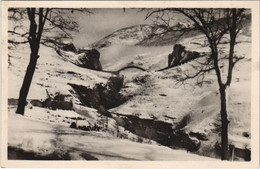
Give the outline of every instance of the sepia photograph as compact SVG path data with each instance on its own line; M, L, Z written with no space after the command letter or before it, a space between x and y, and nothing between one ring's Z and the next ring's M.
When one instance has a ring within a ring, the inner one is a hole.
M238 166L259 166L259 31L259 1L239 3L218 3L214 5L204 2L187 4L170 2L164 3L156 1L150 4L129 2L122 3L118 2L111 3L87 2L26 3L4 2L2 9L4 22L2 32L2 123L2 167L14 166L20 162L26 166L29 160L37 163L29 163L52 167L53 161L74 162L110 162L114 164L121 161L128 167L136 161L165 163L174 162L181 164L189 162L199 163L204 162L215 164L243 164ZM105 165L97 163L103 167L110 167Z

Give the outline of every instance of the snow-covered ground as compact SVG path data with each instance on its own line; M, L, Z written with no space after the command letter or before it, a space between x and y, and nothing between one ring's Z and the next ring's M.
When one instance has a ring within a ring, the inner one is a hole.
M38 60L36 69L28 96L28 99L46 99L46 90L54 95L56 91L57 92L65 94L69 94L70 86L66 83L73 83L79 85L89 86L90 87L97 83L106 83L108 79L111 75L107 73L94 71L87 69L81 68L63 59L56 53L54 49L46 47L42 45L39 52L40 57ZM15 50L11 50L9 55L11 55L10 60L11 65L9 65L8 73L9 75L8 83L9 85L8 98L18 98L19 92L26 69L29 62L29 50L30 50L28 45L20 45L22 46L17 46Z
M133 62L137 65L145 65L149 72L131 71L125 71L121 73L126 77L126 84L127 88L123 89L122 93L137 94L133 98L124 104L111 110L116 113L136 115L140 118L145 118L154 119L171 123L176 126L183 118L188 116L188 123L183 129L188 133L199 133L207 136L207 140L201 142L201 148L198 152L205 155L216 156L211 152L206 152L213 150L216 144L221 142L219 133L220 119L220 97L215 72L211 71L204 79L210 83L200 86L195 85L196 79L188 80L185 85L180 85L174 77L182 72L187 71L192 74L196 73L192 67L197 61L192 61L186 64L161 72L156 72L159 68L163 68L167 62L167 56L173 50L168 46L160 48L154 47L149 47L150 53L140 54L132 54L132 60L128 58L117 62L106 69L112 69L116 65ZM229 143L234 145L239 148L250 148L250 136L251 130L250 125L251 107L251 48L250 37L240 35L238 38L238 43L235 48L237 57L246 57L237 63L233 71L233 78L231 86L228 90L227 102L228 104L228 119L231 121L229 127ZM200 35L195 37L185 39L179 42L189 50L208 53L209 49L207 46L203 47L193 43L194 41L204 43L204 38ZM137 76L144 77L146 82L142 85L133 82ZM222 51L227 53L228 45L224 44ZM149 51L145 47L143 51ZM224 78L226 72L222 72ZM203 58L196 59L201 61ZM131 47L139 49L139 47Z
M133 115L143 119L152 119L169 123L175 128L185 117L187 123L182 129L186 134L199 133L206 136L207 140L200 140L202 146L196 153L201 155L217 157L213 151L216 144L220 142L220 101L215 71L210 72L205 79L209 82L201 86L195 85L196 79L189 80L185 85L181 85L177 82L175 77L188 70L193 73L192 65L197 64L195 60L177 67L160 72L155 71L167 66L168 54L172 52L173 46L142 47L138 46L127 46L133 42L116 43L116 44L100 50L101 56L100 60L104 70L114 71L130 64L138 66L148 70L144 71L129 69L120 72L124 77L124 85L121 91L124 96L134 96L123 104L115 108L108 110L116 114ZM102 116L97 114L97 110L75 104L74 110L51 110L27 105L24 117L15 114L15 105L9 105L8 118L8 146L21 148L26 151L32 151L39 155L44 156L52 153L63 154L68 154L69 158L75 160L82 160L91 158L102 160L212 160L213 159L192 154L182 150L176 150L161 146L154 142L135 135L117 126L114 119L109 119L107 131L103 129L105 120ZM28 99L38 99L42 101L47 98L47 91L51 94L59 93L68 95L72 89L68 83L92 87L97 83L106 83L112 74L81 68L63 59L52 49L41 45L38 62L29 93ZM250 148L251 134L250 120L251 114L251 40L249 36L239 35L238 42L235 48L237 56L246 57L237 63L234 69L232 84L228 91L228 117L230 121L229 130L229 142L240 148ZM9 51L10 61L8 72L8 98L18 98L26 68L28 64L30 51L28 45L18 45L15 49ZM207 46L202 47L196 43L204 44L205 37L198 35L180 41L188 50L208 53L209 49ZM95 124L101 126L101 132L94 131L90 132L68 128L78 118L82 119L77 121L78 125L94 126ZM228 44L223 44L223 54L227 52ZM73 97L73 103L80 103L78 99ZM118 130L121 134L122 139L117 137ZM114 37L115 42L119 37ZM137 143L141 139L143 143Z
M163 146L151 144L138 143L125 139L116 138L105 132L83 131L72 129L61 124L33 119L29 116L22 116L14 114L14 109L9 111L8 126L8 146L22 149L26 152L34 152L36 157L45 157L51 154L54 154L62 159L77 160L159 160L168 161L177 160L181 161L186 160L201 161L203 160L214 161L214 159L188 153L183 150L174 150ZM32 112L39 114L40 114L37 109ZM9 154L10 158L15 158L11 156L13 152ZM67 158L64 158L65 154Z

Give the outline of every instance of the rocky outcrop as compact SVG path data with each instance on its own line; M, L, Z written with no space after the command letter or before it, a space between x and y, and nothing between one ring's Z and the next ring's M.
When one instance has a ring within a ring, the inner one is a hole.
M201 145L201 144L200 140L194 137L192 137L183 130L176 130L178 131L174 131L169 137L169 141L170 143L169 147L174 148L184 148L188 151L193 152L198 151Z
M73 43L65 43L67 44L62 44L61 48L63 49L61 50L68 51L75 52L76 54L77 50Z
M235 147L235 146L230 144L229 147L230 155L231 159L233 155L233 158L242 158L246 161L250 161L251 159L251 150L249 149L246 148L248 147L242 148Z
M32 106L40 107L44 107L43 104L44 103L39 100L35 99L31 100L30 102Z
M58 109L65 110L72 110L73 108L73 103L70 101L54 100L56 99L51 98L47 98L43 103L43 107L49 108L54 110Z
M102 70L102 67L100 61L99 62L100 57L100 53L95 49L88 49L90 50L83 49L79 49L77 50L75 46L71 43L67 44L65 44L60 47L56 51L62 58L80 67L81 67L94 70L98 70L98 71Z
M173 48L173 52L172 53L168 55L168 67L171 67L179 65L187 62L191 60L199 57L200 55L199 53L195 51L191 51L185 50L185 46L184 46L180 44L176 44Z
M197 151L200 147L201 143L199 139L193 137L188 134L183 130L174 129L171 123L164 122L151 119L142 119L138 117L130 115L122 115L116 114L118 115L113 115L113 117L116 121L118 125L123 127L134 134L148 139L153 140L163 145L168 146L175 149L176 148L184 148L192 152Z
M98 87L99 84L95 85L93 88L89 88L85 86L69 83L68 83L72 88L75 92L78 98L83 105L93 108L98 109L98 108L100 105L100 97Z
M102 68L101 64L99 60L100 56L100 54L96 49L93 49L89 50L79 50L85 54L83 55L79 55L78 59L81 64L79 64L79 66L90 69L95 70L100 70L98 71L102 70Z
M30 101L30 103L32 106L41 107L49 108L54 110L58 109L65 110L72 110L73 108L72 97L69 95L65 95L57 93L56 94L53 98L49 96L48 98L43 101L42 101L35 99Z
M106 84L97 84L92 88L91 88L85 86L73 84L69 83L69 84L77 94L82 103L87 106L90 107L94 108L98 110L103 110L100 112L104 112L102 107L99 106L103 106L106 110L112 108L119 106L121 104L121 100L122 96L119 92L122 87L123 83L123 77L119 76L112 76L112 78L111 76Z
M100 105L97 112L102 115L106 116L107 117L112 117L112 114L102 105Z

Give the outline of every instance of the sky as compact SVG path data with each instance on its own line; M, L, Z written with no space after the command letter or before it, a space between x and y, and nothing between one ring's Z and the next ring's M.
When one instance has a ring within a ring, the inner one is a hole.
M76 17L78 21L79 25L79 34L78 32L75 36L74 34L74 39L73 43L74 43L76 47L82 48L83 47L87 47L87 45L93 43L118 30L125 27L142 24L147 24L151 23L151 20L145 20L145 12L141 12L137 9L127 9L126 8L125 13L122 8L107 8L105 9L92 9L93 14L86 14L78 13Z

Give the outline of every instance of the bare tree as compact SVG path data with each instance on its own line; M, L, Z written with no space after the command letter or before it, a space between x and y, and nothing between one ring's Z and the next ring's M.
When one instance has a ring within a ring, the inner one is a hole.
M74 9L62 8L49 8L48 16L47 14L46 18L46 22L43 28L43 32L40 43L47 46L52 47L58 44L65 39L72 39L71 32L79 32L78 24L74 16L72 15L76 12L86 13L87 14L92 13L90 10L78 8ZM12 20L14 26L8 28L9 40L8 38L9 45L14 46L21 44L29 43L28 36L29 38L29 29L25 27L25 23L29 20L27 12L27 9L23 8L8 8L8 18L11 23ZM39 13L37 9L35 13L35 18L38 18Z
M31 52L30 57L29 65L28 65L19 96L18 105L16 113L19 114L24 115L24 111L26 103L26 100L36 66L38 58L40 57L38 54L40 48L40 44L44 44L53 43L55 42L56 37L51 36L53 33L57 29L62 32L62 36L59 37L68 38L72 38L69 31L78 31L78 24L73 18L69 16L68 12L72 13L75 11L85 12L89 13L89 11L84 9L70 9L48 8L38 8L40 9L32 8L26 8L28 9L20 8L9 8L9 20L15 21L18 25L14 26L13 29L7 32L11 35L16 35L22 37L22 41L17 41L10 39L8 40L9 44L15 45L18 44L29 43ZM29 31L22 32L17 30L23 26L21 19L22 20L29 20ZM51 32L52 34L47 34Z
M245 9L220 9L190 8L166 8L164 9L148 9L146 19L155 16L159 24L163 24L171 29L172 27L170 24L171 18L167 20L164 13L181 14L186 18L188 22L192 23L189 30L196 29L200 31L206 38L210 48L210 53L208 57L203 63L199 63L199 65L193 67L198 71L194 74L185 73L185 75L178 78L179 81L184 81L188 79L196 78L201 79L198 81L203 82L206 73L212 70L215 70L220 92L221 110L220 109L222 130L221 135L222 160L229 160L228 145L228 126L229 122L227 114L226 89L231 85L232 77L232 72L235 65L239 60L243 59L242 57L238 57L234 55L234 50L237 36L243 27L242 22L245 15ZM229 36L228 40L229 46L229 52L226 56L222 54L220 45L223 40L225 35ZM228 60L226 65L221 62L224 59ZM227 75L222 74L222 70L225 69L227 73Z

